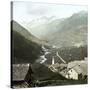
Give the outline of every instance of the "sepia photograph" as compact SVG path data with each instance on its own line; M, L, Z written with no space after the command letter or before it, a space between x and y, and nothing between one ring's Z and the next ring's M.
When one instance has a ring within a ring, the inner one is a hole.
M21 1L12 1L10 7L11 5L11 22L10 20L11 28L11 88L25 88L44 87L57 86L76 85L81 85L88 84L88 9L87 5L81 5L63 4L41 3L37 2Z

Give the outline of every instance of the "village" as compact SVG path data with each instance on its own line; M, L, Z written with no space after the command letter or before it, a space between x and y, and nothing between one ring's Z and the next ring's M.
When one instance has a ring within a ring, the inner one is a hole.
M38 84L41 84L44 83L44 84L47 83L48 81L51 83L52 82L53 83L53 82L57 82L60 83L61 82L61 79L60 82L58 82L58 80L55 80L52 78L52 80L49 80L49 79L48 80L44 80L44 77L45 77L45 79L47 79L48 76L49 76L49 73L47 71L49 70L50 71L54 73L57 73L58 75L61 75L61 77L62 77L66 79L66 81L71 80L73 81L74 80L74 81L87 81L88 78L88 70L87 70L87 67L88 67L88 58L86 57L84 58L84 60L75 60L68 63L66 62L67 61L62 58L58 52L56 52L56 54L55 54L61 62L61 63L59 63L56 60L54 55L51 57L51 63L48 64L45 63L47 61L47 58L44 56L52 52L49 52L49 50L44 47L42 47L43 50L44 51L44 54L40 56L40 58L36 62L35 66L34 64L26 63L26 64L13 64L13 82L17 82L17 81L22 83L23 82L24 84L23 84L24 86L23 87L26 87L27 85L29 86L28 83L31 84L31 83L34 83L36 85L38 83ZM45 66L47 69L43 69L43 66ZM45 74L48 74L48 75L45 76ZM35 78L35 80L32 79L32 78ZM39 79L39 78L42 78L42 79ZM34 86L33 84L32 86ZM37 67L35 68L35 67ZM46 73L44 74L44 73ZM40 74L42 74L40 75ZM41 76L41 75L43 75ZM40 77L38 78L38 77ZM27 82L29 82L27 83ZM44 72L44 73L43 73ZM37 75L36 75L37 74ZM57 76L56 76L57 77ZM44 80L44 81L43 81ZM62 81L63 81L63 80ZM69 81L70 82L70 81ZM66 83L66 82L65 82ZM22 85L21 86L22 86Z
M88 58L86 57L85 56L84 60L75 60L68 63L67 64L66 60L64 60L59 54L57 50L56 55L62 63L55 62L55 59L53 55L52 57L51 66L50 64L46 66L49 68L54 72L57 72L61 75L68 79L80 80L84 79L82 80L86 80L87 79L88 69L87 71L88 63ZM45 53L45 55L49 53L51 53L47 51L49 50L44 47L42 47L42 48ZM42 61L46 61L46 60L45 56ZM58 48L55 46L53 46L53 48Z
M68 79L79 80L86 80L87 78L87 73L88 75L87 71L88 73L87 68L88 61L87 63L87 58L84 59L86 60L78 61L74 61L67 64L65 64L61 63L63 64L55 63L54 62L52 59L52 65L48 66L53 72L57 72L61 74L63 76Z

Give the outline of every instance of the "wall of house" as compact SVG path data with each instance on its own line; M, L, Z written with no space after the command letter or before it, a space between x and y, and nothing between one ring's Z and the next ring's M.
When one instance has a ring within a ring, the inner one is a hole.
M74 69L70 69L72 70L69 70L66 76L66 78L78 80L78 74Z

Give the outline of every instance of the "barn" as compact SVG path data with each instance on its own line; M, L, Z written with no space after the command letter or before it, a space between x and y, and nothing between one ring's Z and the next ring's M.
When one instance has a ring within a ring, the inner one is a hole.
M12 81L11 85L12 83L11 87L13 88L16 87L14 88L18 87L16 88L20 87L18 88L23 87L27 87L28 86L28 82L31 82L32 77L31 77L33 72L31 66L31 64L12 64L12 70L11 83Z
M67 68L66 75L65 77L71 79L80 80L88 78L87 77L88 72L87 63L86 61L76 61L72 63L71 62L72 66L70 64Z

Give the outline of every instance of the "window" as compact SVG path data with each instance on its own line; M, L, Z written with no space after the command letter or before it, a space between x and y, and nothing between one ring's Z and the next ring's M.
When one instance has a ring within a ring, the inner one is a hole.
M71 71L72 73L72 70Z

